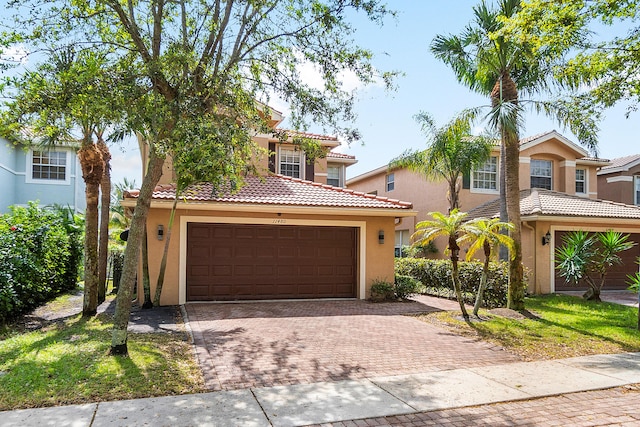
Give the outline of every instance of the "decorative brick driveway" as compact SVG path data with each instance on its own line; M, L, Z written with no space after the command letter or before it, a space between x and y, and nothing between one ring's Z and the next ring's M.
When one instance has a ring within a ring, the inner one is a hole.
M207 387L212 390L228 390L255 387L319 382L434 371L519 361L517 357L491 345L469 338L461 337L406 315L456 308L455 302L426 297L418 297L418 301L406 303L373 303L356 300L345 301L265 302L228 304L198 303L187 304L186 308Z

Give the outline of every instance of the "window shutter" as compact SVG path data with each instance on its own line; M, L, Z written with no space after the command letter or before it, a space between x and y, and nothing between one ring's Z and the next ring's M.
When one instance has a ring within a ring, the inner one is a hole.
M305 179L309 181L315 181L315 175L314 177L315 171L315 162L307 163L305 160L305 174L304 179Z
M276 173L276 144L274 143L270 143L268 144L269 156L269 160L268 165L269 169L272 173Z
M463 173L462 186L463 189L470 189L470 172L468 171Z

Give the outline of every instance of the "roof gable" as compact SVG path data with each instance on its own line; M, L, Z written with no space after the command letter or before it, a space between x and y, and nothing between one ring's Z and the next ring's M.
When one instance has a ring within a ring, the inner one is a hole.
M635 154L627 156L618 158L611 160L611 164L601 168L597 175L601 175L619 172L625 172L638 165L640 165L640 154Z
M588 157L589 153L582 147L574 143L559 133L555 130L554 130L544 133L521 139L520 142L520 151L525 150L554 139L560 142L576 153L578 157Z

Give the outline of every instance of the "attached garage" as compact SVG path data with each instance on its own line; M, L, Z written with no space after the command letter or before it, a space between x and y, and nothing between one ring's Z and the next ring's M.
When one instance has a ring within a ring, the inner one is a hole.
M235 224L187 223L186 301L217 301L283 299L356 298L357 266L357 229L353 227Z

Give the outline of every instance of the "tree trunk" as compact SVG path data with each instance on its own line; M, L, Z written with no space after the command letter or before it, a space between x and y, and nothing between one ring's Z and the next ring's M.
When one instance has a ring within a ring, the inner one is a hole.
M103 172L103 162L100 151L89 141L90 136L85 139L83 147L78 152L78 157L82 168L85 185L86 204L85 219L85 240L84 244L85 254L84 282L83 317L88 317L93 316L97 313L98 299L97 290L98 292L98 207L99 187Z
M499 190L500 198L500 221L504 223L509 222L506 204L506 189L505 166L506 162L505 145L501 143L500 148L500 159L499 180L500 186ZM509 251L507 247L503 245L500 245L499 250L499 259L502 261L509 261ZM507 236L509 234L509 230L505 228L499 231Z
M148 248L148 231L146 221L143 228L142 249L142 274L143 292L143 296L144 300L141 306L144 309L149 309L153 307L153 303L151 298L150 283L149 263Z
M466 309L462 296L461 289L458 272L459 247L456 241L456 236L449 236L449 248L451 252L452 270L452 277L454 288L455 294L460 306L463 318L467 321L469 320L469 316Z
M505 194L508 219L514 226L510 233L513 240L513 256L510 261L510 268L507 307L519 311L524 310L524 295L525 291L524 280L524 272L522 264L522 253L520 207L519 168L519 140L517 126L518 120L517 111L514 111L509 119L510 123L500 122L501 139L505 152ZM492 103L494 107L509 103L517 105L518 101L517 87L508 72L504 72L494 87L491 93Z
M483 247L484 245L485 258L482 275L478 289L474 306L473 311L473 315L477 317L481 305L483 300L483 295L488 279L490 256L491 258L491 248L488 242L489 241L485 241Z
M107 277L108 249L109 235L110 204L111 198L111 177L110 173L111 167L110 163L111 157L108 147L100 136L97 146L101 153L104 164L104 169L102 179L100 184L101 198L100 225L98 257L98 305L106 300Z
M142 241L146 218L150 207L152 195L156 185L161 177L165 156L161 156L151 148L148 168L144 179L141 188L134 212L132 220L125 253L125 258L122 276L122 281L117 294L110 355L128 355L127 340L127 329L130 315L132 291L135 281L140 252L140 246Z
M178 198L178 192L176 188L176 193L173 204L167 229L164 249L158 276L155 292L153 303L154 305L159 306L160 304L160 298L163 286L168 254L169 247L174 219L177 206Z
M459 200L457 188L457 183L455 180L449 182L449 199L450 205L449 210L449 214L455 209L459 209Z

